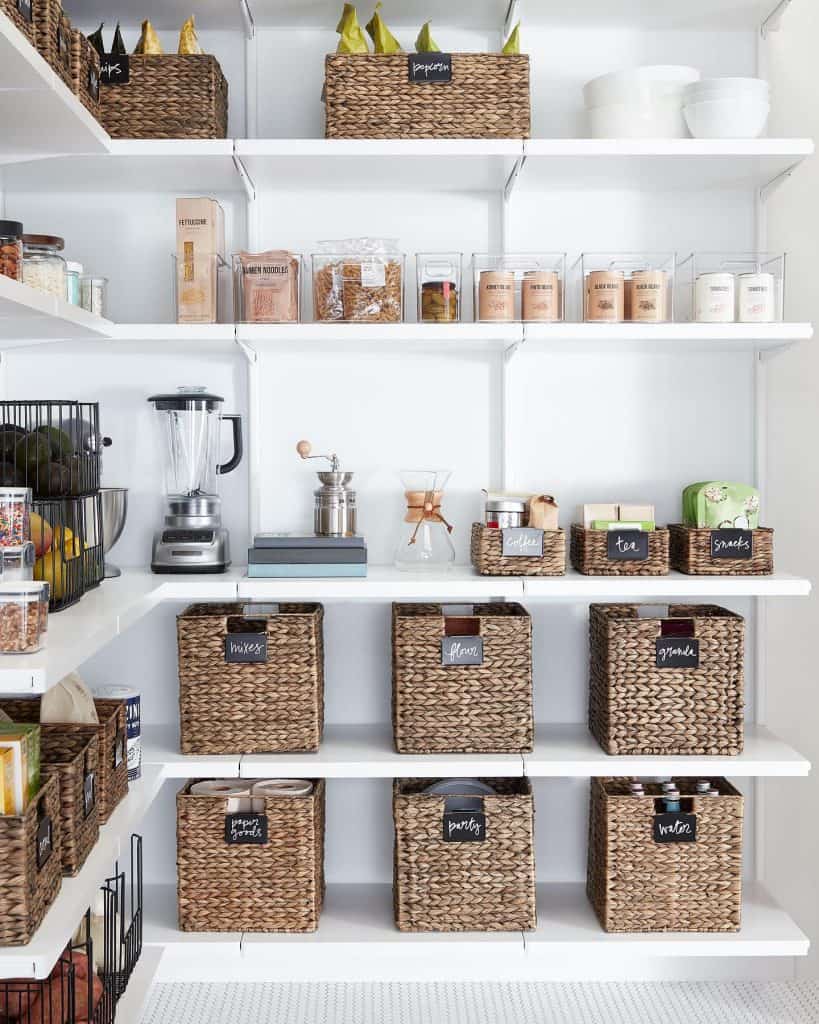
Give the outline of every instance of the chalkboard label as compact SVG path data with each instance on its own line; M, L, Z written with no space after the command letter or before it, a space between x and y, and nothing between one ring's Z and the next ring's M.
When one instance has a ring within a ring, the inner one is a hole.
M90 96L96 101L99 99L99 95L100 83L98 69L93 65L89 65L87 76L87 90Z
M484 660L483 647L483 638L479 636L448 636L441 639L441 664L445 666L453 665L462 666L482 665Z
M694 638L685 638L664 637L656 639L656 668L699 668L699 640Z
M268 843L268 820L266 814L256 813L234 813L225 815L225 842L229 845L262 845Z
M236 633L227 635L225 639L225 663L267 663L267 635L262 633Z
M753 555L753 532L749 530L735 529L721 529L712 531L710 536L711 558L716 559L737 559L750 560Z
M83 787L83 797L84 817L88 817L95 805L96 794L95 791L95 772L88 772L84 778Z
M443 817L443 841L448 842L483 842L486 838L486 820L485 813L481 811L446 811Z
M434 52L436 53L412 53L408 55L408 64L409 82L414 83L445 82L452 82L452 56L448 53Z
M639 530L609 530L607 536L607 556L609 560L618 561L641 561L649 558L649 532Z
M653 838L656 843L681 843L696 842L696 815L679 812L667 812L659 814L655 814L653 822Z
M18 12L28 23L32 23L33 19L32 8L32 0L16 0L16 7Z
M36 835L36 859L38 870L42 869L48 861L53 851L53 833L51 817L45 816L39 822Z
M100 61L100 82L105 85L120 85L127 84L130 79L129 55L125 54L104 54Z
M114 769L118 768L122 763L125 757L126 744L124 730L118 730L115 740L113 756L114 758Z
M516 528L506 528L502 530L502 557L543 557L543 530L525 527Z

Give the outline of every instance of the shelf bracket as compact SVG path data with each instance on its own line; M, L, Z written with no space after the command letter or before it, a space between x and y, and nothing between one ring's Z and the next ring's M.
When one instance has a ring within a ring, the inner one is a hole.
M256 188L245 167L239 156L234 152L232 157L234 165L241 179L248 201L254 202L256 198Z
M760 187L759 192L759 198L762 203L766 203L771 195L788 179L792 176L795 171L800 165L802 161L798 161L787 168L779 174Z
M244 24L247 39L253 39L255 36L255 21L249 4L249 0L239 0L239 6Z
M516 184L526 160L525 154L516 158L515 163L503 187L501 198L501 251L505 253L509 250L510 236L510 222L511 200Z
M258 360L258 352L251 346L249 344L238 337L238 328L235 328L234 341L247 360L248 364L255 365Z
M792 2L792 0L779 0L775 8L762 23L760 29L761 38L766 39L769 34L780 30L782 18Z
M522 155L517 158L515 163L504 186L503 193L503 201L507 204L510 200L513 192L526 160L526 156Z

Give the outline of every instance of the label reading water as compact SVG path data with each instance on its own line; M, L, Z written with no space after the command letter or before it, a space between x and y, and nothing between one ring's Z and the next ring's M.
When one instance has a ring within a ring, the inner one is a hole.
M699 668L699 640L694 638L661 637L656 639L656 667L661 668Z
M46 816L40 820L37 831L36 838L36 859L38 870L42 869L48 861L53 851L53 835L52 822L50 817Z
M84 817L88 817L95 805L96 796L95 789L95 772L88 772L84 778L83 787L83 801Z
M443 820L443 841L448 842L483 842L486 838L486 820L485 813L480 811L449 811L444 813Z
M668 812L660 814L655 814L653 821L653 838L656 843L677 843L696 842L696 815L679 812Z
M509 557L543 557L543 530L526 527L515 527L502 529L502 556Z
M234 813L225 815L225 842L230 845L262 845L268 843L268 820L266 814L254 813Z
M720 529L711 531L710 537L711 557L715 559L751 559L753 555L753 532L749 530L737 529Z
M483 645L483 638L479 636L448 636L441 639L441 664L445 666L453 665L462 666L482 665L484 660Z
M649 532L638 530L610 530L607 535L607 556L609 560L622 561L641 561L649 558Z
M130 73L129 56L125 54L104 54L100 61L100 82L105 85L120 85L127 84L130 79Z
M434 52L436 53L412 53L408 55L408 78L411 83L449 82L452 80L452 56L448 53Z
M227 634L225 641L225 663L267 663L267 634L246 633Z

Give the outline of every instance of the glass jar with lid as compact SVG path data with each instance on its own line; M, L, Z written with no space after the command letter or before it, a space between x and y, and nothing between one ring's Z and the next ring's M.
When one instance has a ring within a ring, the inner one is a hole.
M38 651L42 645L47 619L47 613L44 608L44 598L46 584L39 582L20 582L0 583L0 654L30 653Z
M22 281L22 269L23 249L22 244L23 226L20 222L5 220L0 220L0 275L5 276L17 281Z
M36 289L64 300L67 296L66 285L66 261L60 254L64 248L64 240L58 236L25 234L22 236L23 248L23 282Z
M81 306L81 297L80 280L83 273L83 265L75 261L67 261L66 266L66 279L67 301L74 306Z

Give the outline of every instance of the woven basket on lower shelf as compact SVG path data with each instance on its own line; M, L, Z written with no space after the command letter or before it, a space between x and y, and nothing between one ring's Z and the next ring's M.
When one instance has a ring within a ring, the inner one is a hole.
M185 754L242 754L317 750L324 730L323 609L320 604L278 604L276 614L259 613L254 619L251 604L192 604L177 618L181 752ZM226 645L228 637L239 634L264 643L264 661L227 662Z
M26 37L31 44L35 45L35 31L33 17L32 0L0 0L0 12L4 13L12 22Z
M62 7L61 0L32 0L36 48L69 89L73 89L72 66L71 54L72 50L71 24Z
M0 815L0 946L24 945L30 941L60 890L62 883L60 797L59 784L57 778L43 777L40 790L22 815ZM45 842L50 830L51 853Z
M745 621L740 615L713 605L670 605L667 618L638 616L639 604L591 604L590 609L590 661L589 728L606 753L616 755L699 755L728 756L740 754L743 748ZM683 661L689 661L688 667L673 667Z
M543 554L535 556L503 554L503 538L504 530L489 527L477 522L472 525L471 544L471 561L479 574L491 576L556 576L565 574L566 560L566 546L564 529L543 531Z
M609 543L619 538L629 543L633 538L624 537L624 532L587 529L577 523L571 526L570 556L571 564L580 574L607 576L656 576L667 575L669 571L669 530L660 528L644 532L647 539L647 554L645 558L609 558Z
M78 873L99 836L99 814L96 796L96 779L98 771L98 742L96 725L63 727L62 725L41 725L41 770L44 776L54 775L58 780L60 789L60 813L62 825L62 839L61 850L63 874L70 877Z
M479 138L529 138L530 132L529 56L523 55L464 53L451 55L451 82L410 82L408 63L413 55L397 54L329 54L325 60L326 138L391 139Z
M100 99L100 58L98 52L91 44L83 33L78 30L73 29L71 38L72 42L71 61L73 90L85 107L92 113L95 118L99 119Z
M396 926L403 931L528 931L536 927L533 796L528 778L481 779L495 790L495 795L474 799L423 793L436 779L395 779L393 787L393 808L395 832L393 897ZM475 826L475 815L484 815L483 838L475 841L447 841L443 838L450 824L456 829L448 834L465 836L459 825Z
M671 545L671 566L675 569L686 574L699 575L770 575L774 571L773 548L774 530L769 528L760 528L750 531L725 531L691 527L679 524L669 525ZM737 543L746 547L750 557L742 558L725 557L723 552L734 550Z
M220 796L190 794L190 781L177 795L177 851L179 928L184 931L207 932L311 932L317 929L324 896L324 828L325 780L314 780L311 795L253 798L255 813L263 816L267 841L228 844L226 834L229 800Z
M151 139L206 139L225 138L227 134L228 104L228 85L217 59L210 55L133 55L129 56L129 81L124 85L101 86L99 121L113 138Z
M736 932L740 928L741 904L743 797L725 779L711 779L711 785L719 790L719 796L695 795L696 779L684 778L674 780L682 795L682 813L695 815L696 821L686 820L684 824L695 837L695 842L655 840L655 815L664 811L658 800L661 785L644 783L646 796L633 796L629 791L629 779L592 778L587 871L587 893L603 929L608 932Z
M395 748L400 753L497 753L531 751L533 740L532 681L532 620L522 605L512 602L504 604L482 604L471 606L472 616L445 617L442 604L394 604L392 610L392 707ZM447 635L479 653L479 664L456 664L443 650Z

